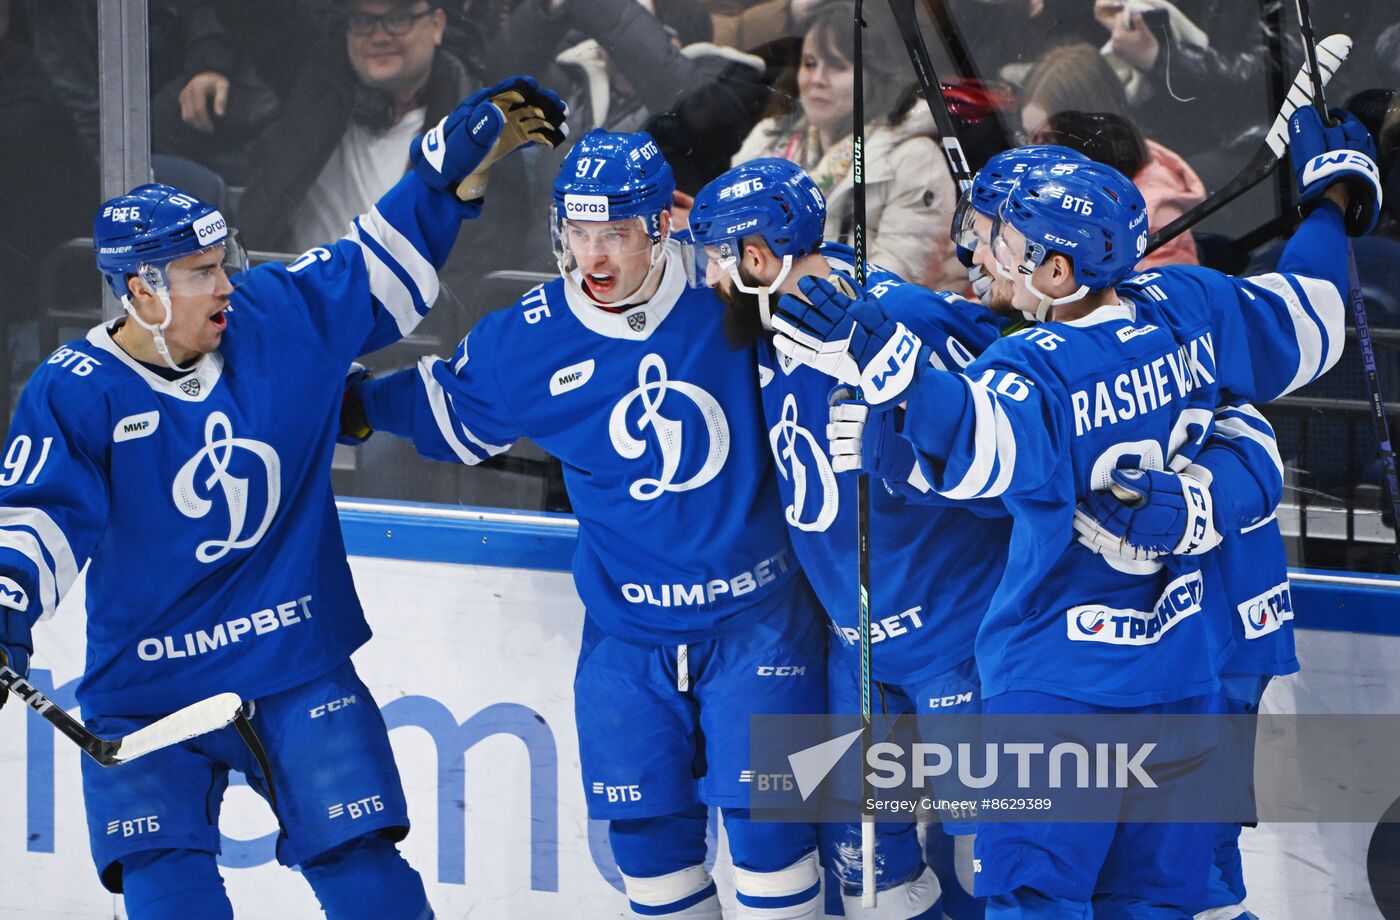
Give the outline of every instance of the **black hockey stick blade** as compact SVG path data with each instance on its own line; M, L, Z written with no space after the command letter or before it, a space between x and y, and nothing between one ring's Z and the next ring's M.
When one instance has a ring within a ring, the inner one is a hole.
M1245 166L1235 177L1195 207L1151 234L1145 253L1149 254L1164 244L1195 225L1261 182L1276 170L1287 152L1289 120L1297 107L1311 104L1313 95L1311 70L1305 62L1295 79L1264 141ZM1348 56L1353 42L1347 35L1337 34L1323 39L1316 46L1322 85L1326 84Z
M0 666L0 684L28 708L47 721L102 766L106 767L128 762L149 753L225 727L232 723L242 709L242 701L237 694L223 693L201 700L128 735L114 739L106 739L95 735L27 680L7 666Z

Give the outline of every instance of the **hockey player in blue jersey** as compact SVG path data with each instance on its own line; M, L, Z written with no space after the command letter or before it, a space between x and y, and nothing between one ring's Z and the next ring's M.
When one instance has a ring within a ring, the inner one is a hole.
M1096 552L1139 560L1157 558L1199 544L1186 536L1191 517L1184 496L1191 492L1202 495L1211 509L1211 528L1222 540L1211 556L1220 568L1235 638L1235 650L1221 669L1220 679L1227 711L1235 715L1255 715L1271 677L1295 673L1299 667L1295 651L1292 601L1287 577L1286 552L1275 514L1283 489L1283 466L1271 426L1256 409L1244 403L1217 409L1212 439L1183 471L1121 470L1112 473L1118 492L1095 492L1086 497L1074 524L1080 540ZM1234 823L1221 826L1205 891L1193 906L1194 912L1228 920L1252 920L1245 907L1246 891L1238 841L1242 825ZM1252 760L1240 766L1252 770Z
M1303 202L1325 199L1294 238L1277 277L1244 282L1197 270L1174 278L1140 276L1122 299L1117 292L1147 239L1140 197L1124 177L1093 163L1035 167L1019 180L1002 212L998 262L1015 281L1015 305L1046 323L997 345L959 376L925 367L917 337L882 313L870 297L853 304L828 285L805 284L810 305L786 298L774 324L788 335L780 349L861 383L872 407L882 413L903 404L902 432L921 451L925 476L946 496L1001 497L1016 518L1008 574L978 637L978 654L988 711L1210 710L1218 684L1214 671L1230 640L1202 611L1219 604L1198 572L1172 576L1124 571L1067 539L1076 498L1108 485L1111 470L1121 466L1165 467L1202 426L1208 431L1220 385L1255 398L1270 399L1326 371L1339 349L1341 330L1337 264L1344 261L1343 211L1363 231L1373 217L1378 191L1373 163L1355 137L1296 116L1292 126ZM1181 916L1205 868L1189 864L1206 850L1189 826L1120 826L1108 841L1081 840L1091 830L988 824L979 836L979 892L991 895L988 916L1088 916L1093 893L1097 915ZM1177 299L1177 335L1201 295L1200 313L1216 320L1179 344L1162 328L1134 317L1136 301ZM1041 661L1075 661L1074 678L1044 671ZM1352 198L1338 181L1354 178L1367 193Z
M752 822L748 810L749 714L823 712L825 636L820 612L791 552L760 407L754 347L730 348L717 321L723 308L712 292L693 283L691 257L671 235L672 172L649 135L593 131L569 151L555 183L552 227L561 276L478 322L449 360L425 359L415 368L361 384L357 392L372 427L410 438L427 457L475 464L526 436L560 459L580 532L572 571L587 613L574 691L584 789L591 818L608 820L611 846L635 915L718 919L716 887L705 867L707 805L720 807L733 859L740 918L816 918L820 900L815 830L811 825Z
M329 469L342 406L345 369L356 356L396 340L414 328L438 294L437 276L464 219L478 216L481 200L461 201L451 191L519 145L562 141L563 103L529 79L517 78L475 94L416 142L410 156L415 167L336 243L313 249L289 266L270 264L246 271L235 233L218 210L168 185L146 184L101 205L93 225L97 264L127 314L56 350L26 385L9 431L7 471L0 481L0 658L27 672L33 622L54 611L86 564L87 654L77 696L89 728L102 735L126 734L193 701L228 690L247 700L253 736L225 729L108 769L84 758L83 781L92 852L104 886L123 895L132 920L232 918L233 912L218 871L219 812L230 769L239 770L272 807L279 823L277 860L301 870L329 918L431 918L423 882L395 847L408 831L408 817L384 722L348 656L371 636L350 576L331 491ZM324 703L348 699L355 702L327 715Z
M847 246L821 241L827 212L821 191L801 168L787 160L764 158L733 167L697 192L690 214L691 230L707 281L727 303L725 318L731 344L752 345L756 340L765 419L794 551L840 638L829 649L827 710L838 713L859 711L855 501L854 475L834 472L824 444L831 378L777 354L768 340L770 303L798 290L799 279L853 271L853 253ZM872 493L872 667L886 713L975 713L978 690L972 647L977 625L1004 567L1004 555L983 553L985 545L1005 545L1011 531L1009 518L987 519L955 504L913 505L883 489ZM940 882L924 863L914 824L878 823L877 909L860 910L861 858L859 824L828 824L821 827L823 860L839 877L847 915L889 920L943 917ZM950 369L965 366L997 337L997 325L982 307L910 284L878 266L871 266L867 287L890 315L898 316L934 346L930 358Z

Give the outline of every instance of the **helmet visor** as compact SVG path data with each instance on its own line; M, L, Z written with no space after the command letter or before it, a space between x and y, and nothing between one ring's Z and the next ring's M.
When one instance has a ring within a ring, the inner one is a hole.
M1027 239L1008 222L1003 210L992 223L992 252L997 273L1007 280L1016 280L1017 275L1030 275L1043 263L1048 253L1044 247Z
M158 279L172 296L207 296L213 294L226 284L237 287L248 268L247 256L235 230L230 229L224 239L209 247L160 266L142 265L138 274L149 282Z
M570 272L576 269L587 272L600 265L609 265L615 269L618 264L650 253L654 244L659 241L659 234L654 234L643 217L632 217L619 220L603 222L569 220L557 217L551 221L551 231L554 253L563 271Z
M979 245L990 245L990 228L994 219L981 214L972 204L972 197L969 192L959 198L955 211L952 226L952 240L958 246L970 251L975 251Z

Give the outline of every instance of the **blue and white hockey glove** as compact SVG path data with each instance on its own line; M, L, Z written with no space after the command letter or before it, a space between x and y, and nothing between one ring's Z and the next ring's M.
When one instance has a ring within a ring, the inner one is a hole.
M1327 188L1339 181L1348 181L1350 197L1345 220L1347 234L1358 237L1370 232L1377 223L1383 198L1379 173L1375 160L1375 143L1367 130L1350 112L1334 108L1330 113L1338 122L1326 127L1313 106L1300 106L1290 118L1290 155L1297 179L1299 206L1308 210L1319 200Z
M1222 542L1214 518L1213 503L1208 482L1203 478L1188 472L1176 473L1153 470L1121 469L1110 472L1112 483L1109 490L1090 493L1079 507L1107 534L1148 555L1194 555L1207 552Z
M862 398L876 411L894 407L912 382L923 342L904 325L887 317L876 299L858 291L854 282L844 274L834 273L827 279L804 277L797 284L807 300L784 294L772 318L775 349L798 362L812 367L848 385L860 387Z
M567 105L554 93L542 87L531 77L513 77L471 95L412 145L410 155L413 168L430 187L443 191L456 187L456 196L464 202L484 197L490 167L513 150L534 143L553 148L566 138Z
M7 667L14 671L22 677L27 677L30 669L30 651L17 645L10 645L0 644L0 667ZM4 706L8 699L9 693L8 688L0 687L0 709Z
M878 413L871 419L869 406L856 398L855 392L847 387L840 387L832 393L827 430L827 436L833 471L839 473L854 470L862 470L885 479L906 482L916 462L913 446L895 431L895 413Z
M359 363L352 363L347 373L340 414L340 422L337 443L354 446L364 443L375 431L368 421L360 391L360 385L373 376L371 371Z

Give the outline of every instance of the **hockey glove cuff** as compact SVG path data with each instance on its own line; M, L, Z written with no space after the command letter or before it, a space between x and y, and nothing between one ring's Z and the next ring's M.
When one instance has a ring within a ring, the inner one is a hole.
M799 363L806 364L846 384L861 387L861 395L871 408L882 410L896 406L913 380L922 350L922 341L904 325L886 316L876 299L858 291L852 279L836 272L827 279L809 277L799 280L799 288L806 299L785 294L773 316L775 349Z
M1128 545L1156 554L1195 555L1207 552L1222 541L1216 525L1208 473L1199 467L1191 467L1184 473L1130 469L1114 470L1110 475L1111 483L1108 491L1090 493L1083 502L1083 509L1107 531L1120 536Z

